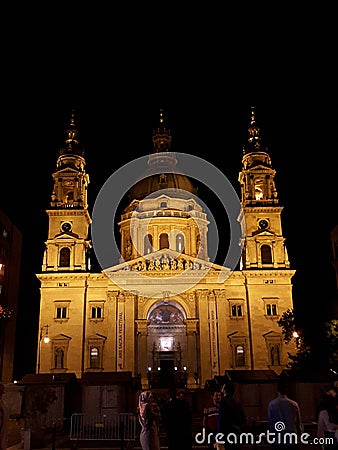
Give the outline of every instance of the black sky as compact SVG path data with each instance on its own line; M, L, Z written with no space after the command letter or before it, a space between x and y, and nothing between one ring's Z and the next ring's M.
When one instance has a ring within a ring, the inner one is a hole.
M239 193L238 174L241 169L242 146L246 143L251 106L255 106L263 143L267 145L276 174L275 180L280 202L283 207L282 224L292 268L297 271L294 280L294 298L300 321L311 327L316 320L318 311L334 293L335 287L329 233L337 223L337 77L335 60L330 51L332 45L330 24L320 33L311 27L315 14L307 24L286 17L278 23L268 19L264 28L248 26L250 17L236 16L238 28L231 34L227 29L230 19L213 27L211 21L203 18L202 10L198 21L172 22L146 24L117 30L117 17L102 31L98 21L90 22L90 15L70 27L67 14L57 23L46 23L25 33L17 24L15 30L21 36L20 44L8 38L4 59L2 111L1 192L0 204L23 233L23 249L15 378L34 371L38 320L39 293L35 273L40 272L48 224L45 210L49 205L54 170L59 149L63 144L71 110L77 111L81 143L84 147L90 181L89 198L92 207L99 190L108 177L121 166L136 158L146 155L152 150L152 131L157 126L160 108L164 109L172 135L172 150L202 157L221 170ZM217 18L217 12L209 11L210 17ZM74 19L73 10L67 13Z

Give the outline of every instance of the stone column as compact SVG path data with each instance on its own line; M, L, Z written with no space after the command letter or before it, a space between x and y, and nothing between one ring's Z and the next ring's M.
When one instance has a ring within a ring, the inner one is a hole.
M194 257L198 256L197 255L196 238L197 238L198 229L196 226L192 226L191 229L190 237L190 241L191 255Z
M200 385L204 385L205 381L211 378L210 361L210 356L209 335L208 312L208 303L207 299L208 289L198 289L196 292L198 306L199 316L199 333L197 337L199 341L199 360L200 368L199 379Z
M150 321L146 319L136 319L137 333L137 352L138 356L137 367L137 373L141 373L141 379L142 389L146 389L148 386L148 375L147 377L148 372L147 361L147 342L148 326Z
M196 384L194 376L195 373L198 372L198 364L199 356L197 353L196 339L197 331L198 319L188 319L184 322L186 323L187 341L187 362L188 366L187 367L188 373L187 388L196 388Z

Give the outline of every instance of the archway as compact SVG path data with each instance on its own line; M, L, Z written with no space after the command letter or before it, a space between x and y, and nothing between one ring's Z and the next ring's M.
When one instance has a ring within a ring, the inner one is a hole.
M187 315L181 305L175 301L164 301L162 300L153 305L148 314L147 318L149 321L147 339L147 362L149 387L156 388L167 388L171 386L182 387L186 387L187 381L187 337L185 320Z

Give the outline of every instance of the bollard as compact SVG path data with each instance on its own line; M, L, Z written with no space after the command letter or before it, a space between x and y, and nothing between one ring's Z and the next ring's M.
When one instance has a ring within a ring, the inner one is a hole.
M56 446L56 423L54 422L53 421L52 437L52 450L55 450Z
M25 428L24 431L23 448L25 450L30 450L31 448L31 429L29 428Z

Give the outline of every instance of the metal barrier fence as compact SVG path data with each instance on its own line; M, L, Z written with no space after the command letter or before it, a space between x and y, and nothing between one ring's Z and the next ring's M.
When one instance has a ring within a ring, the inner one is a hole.
M69 440L107 440L132 441L136 439L137 433L137 416L132 413L118 413L109 415L93 416L82 413L74 413L71 417L70 431Z

